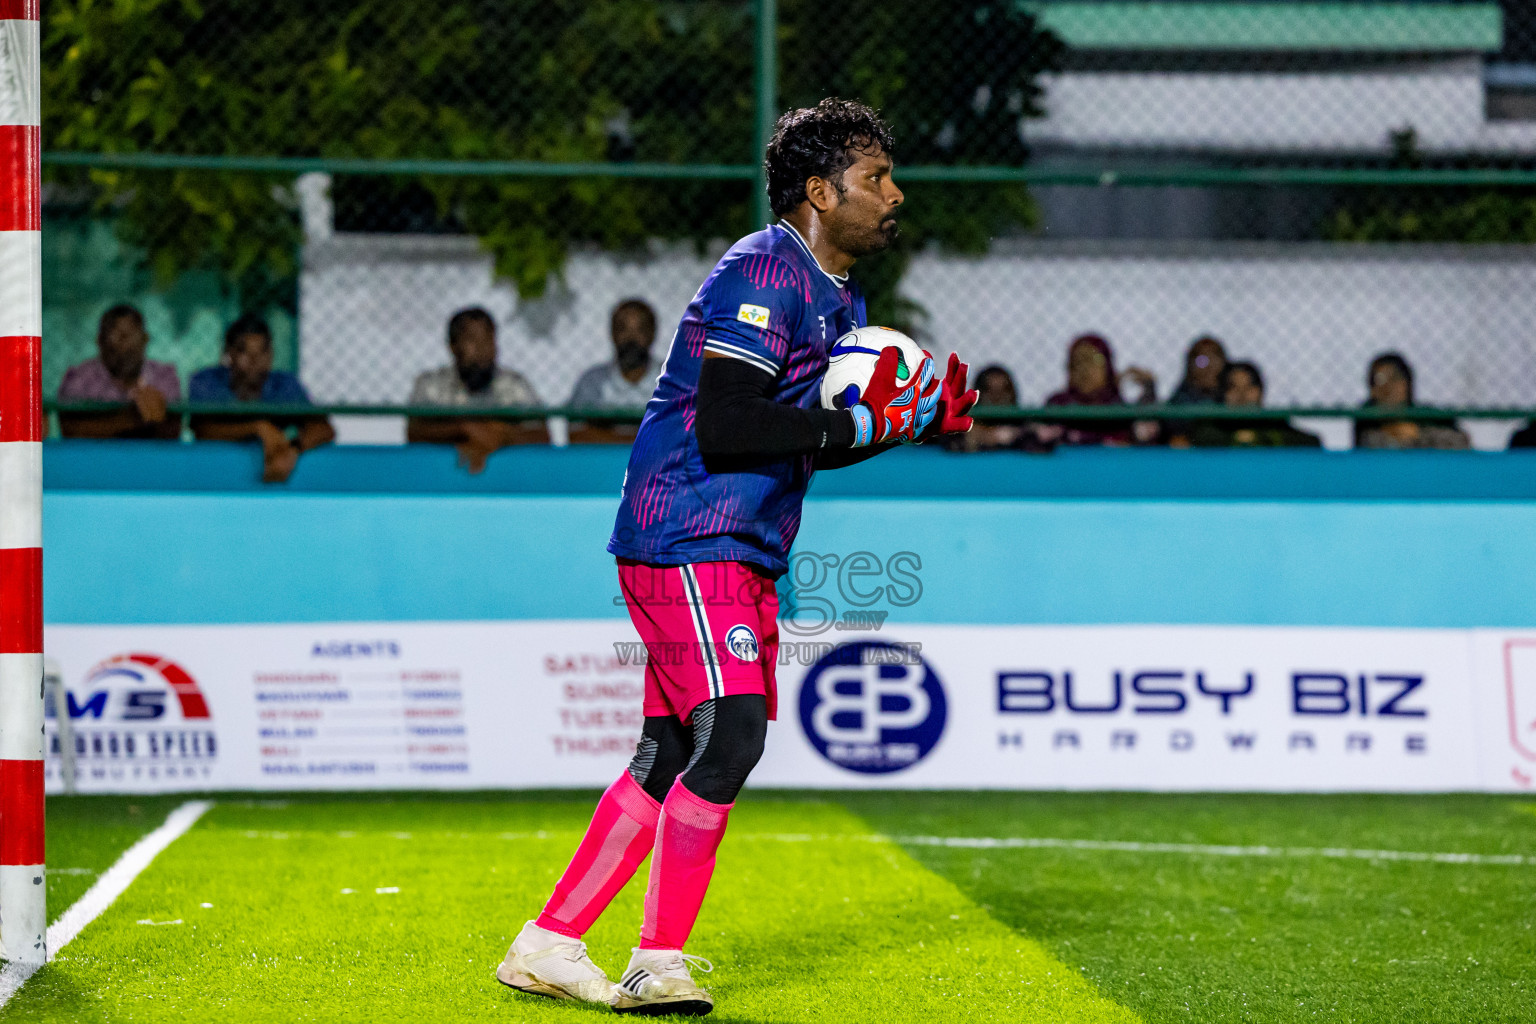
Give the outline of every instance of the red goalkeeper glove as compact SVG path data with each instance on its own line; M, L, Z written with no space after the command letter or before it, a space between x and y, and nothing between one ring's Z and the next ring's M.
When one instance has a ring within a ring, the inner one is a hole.
M921 378L921 372L911 374L906 382L897 382L897 370L901 353L895 346L888 346L880 353L869 381L860 397L859 403L852 408L855 425L855 447L882 442L913 439L917 423L918 383Z
M939 396L937 412L924 436L929 437L952 433L965 433L973 427L973 420L969 413L979 399L979 391L966 389L969 369L967 364L960 361L957 353L951 353Z

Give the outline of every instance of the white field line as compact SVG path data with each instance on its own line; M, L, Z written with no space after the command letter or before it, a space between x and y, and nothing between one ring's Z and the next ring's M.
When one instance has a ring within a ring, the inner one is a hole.
M1435 863L1490 866L1536 866L1536 856L1340 848L1218 845L1029 837L971 837L915 835L776 833L732 833L732 839L796 843L823 842L865 842L970 849L1055 849L1100 852L1142 853L1247 858L1312 858ZM566 838L577 833L539 831L498 833L499 839L512 840Z
M823 842L895 843L913 846L929 846L968 849L1040 849L1249 858L1309 858L1436 863L1487 866L1536 866L1536 855L1432 852L1332 847L1308 847L1250 846L1074 839L1047 837L966 837L958 836L804 833L752 833L730 832L735 840L798 843ZM282 840L299 837L357 838L363 836L402 839L477 838L481 833L450 832L266 831L244 831L243 837ZM582 834L573 830L541 830L494 833L499 840L569 840Z
M900 844L971 849L1057 849L1110 852L1178 854L1183 855L1252 858L1316 858L1443 863L1448 864L1514 866L1536 865L1536 856L1341 848L1248 846L1018 837L1013 838L921 836L890 837Z
M47 928L46 942L50 960L119 897L159 854L184 833L213 805L211 801L194 800L186 802L170 813L163 824L140 839L106 870L84 895ZM26 964L11 961L0 970L0 1009L4 1006L39 968L40 964Z

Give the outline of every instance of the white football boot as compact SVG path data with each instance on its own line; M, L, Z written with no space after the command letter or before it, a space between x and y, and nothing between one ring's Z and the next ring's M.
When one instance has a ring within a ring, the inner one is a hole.
M689 961L699 966L708 974L714 967L704 958L686 954L676 950L652 950L636 948L620 982L614 987L615 997L612 1005L615 1012L654 1016L670 1015L702 1016L711 1012L714 1005L711 995L695 983L689 971Z
M615 993L614 986L603 971L590 959L584 942L539 927L530 920L512 944L504 960L496 970L496 978L503 984L520 991L561 999L611 1004Z

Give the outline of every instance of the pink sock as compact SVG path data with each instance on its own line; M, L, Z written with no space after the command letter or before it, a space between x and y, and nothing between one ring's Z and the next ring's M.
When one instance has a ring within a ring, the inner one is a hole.
M632 876L652 848L662 807L626 771L603 793L585 836L536 923L539 927L576 938L582 937Z
M646 897L640 949L682 949L692 931L714 870L716 854L733 804L722 805L707 802L689 791L679 778L670 790L661 810Z

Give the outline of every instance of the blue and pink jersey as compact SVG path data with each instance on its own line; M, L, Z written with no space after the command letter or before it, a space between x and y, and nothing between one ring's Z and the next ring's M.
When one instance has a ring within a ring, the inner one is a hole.
M679 565L718 561L739 561L760 567L775 577L787 571L788 554L799 527L803 499L813 472L812 455L757 461L712 474L706 469L693 432L699 375L705 351L740 359L775 376L769 397L780 403L811 409L819 404L819 383L828 366L828 348L841 334L866 324L865 303L855 284L822 271L799 234L789 225L775 225L741 239L726 253L697 292L672 339L661 378L647 408L631 452L619 512L608 550L618 556L655 565Z

